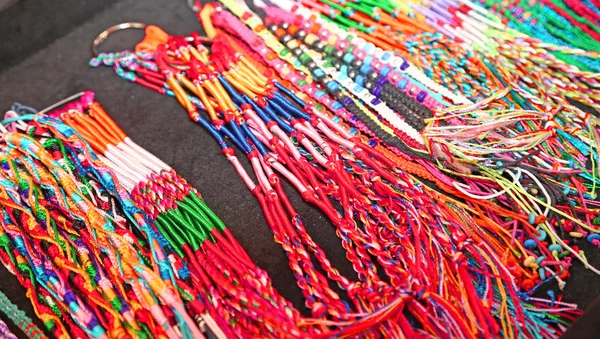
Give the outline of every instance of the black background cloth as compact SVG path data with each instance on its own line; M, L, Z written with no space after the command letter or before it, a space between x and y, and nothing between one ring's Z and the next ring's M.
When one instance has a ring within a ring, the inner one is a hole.
M302 296L288 265L288 261L280 246L275 243L258 204L208 133L190 120L175 99L166 97L120 78L108 66L97 69L90 68L87 63L91 57L91 44L96 35L111 25L132 21L158 25L171 34L188 34L193 31L201 31L201 26L184 1L152 0L142 1L136 0L88 1L80 0L0 0L0 110L8 110L14 101L41 109L74 94L88 89L95 91L97 100L132 139L171 166L200 192L211 208L225 223L260 268L268 272L276 289L299 309L304 309ZM332 225L320 211L304 203L298 194L288 186L287 191L293 204L303 218L307 230L322 247L333 264L343 275L354 278L355 274L347 260ZM563 301L576 303L586 309L600 293L600 278L576 262L564 293ZM32 318L36 319L28 299L18 282L4 267L0 267L0 289ZM113 34L101 47L99 51L111 52L133 47L144 36L140 30L127 30ZM570 338L599 338L597 326L600 304L581 320L590 319L573 327ZM585 246L589 261L600 265L599 249ZM0 318L7 322L16 335L25 336L1 313ZM544 292L540 292L540 297L548 297ZM42 324L37 320L38 327L43 328Z

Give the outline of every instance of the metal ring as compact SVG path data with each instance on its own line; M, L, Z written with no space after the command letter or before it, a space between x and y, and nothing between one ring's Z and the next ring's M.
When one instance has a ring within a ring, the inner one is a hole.
M109 35L117 31L128 29L143 29L147 27L147 25L143 23L133 22L126 22L128 23L123 23L112 26L102 32L97 36L93 42L92 49L94 56L99 56L98 49L99 45L107 39Z
M86 93L82 91L69 97L62 100L52 105L47 107L40 111L38 113L42 114L50 111L56 108L64 105L74 100L79 98L85 94Z

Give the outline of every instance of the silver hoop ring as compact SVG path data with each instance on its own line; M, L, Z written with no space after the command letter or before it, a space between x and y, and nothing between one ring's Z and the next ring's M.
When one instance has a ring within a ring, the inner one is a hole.
M99 56L98 48L109 36L111 34L118 31L129 29L144 29L148 26L144 23L132 22L126 22L128 23L123 23L112 26L108 28L102 32L94 39L92 47L92 51L94 56Z

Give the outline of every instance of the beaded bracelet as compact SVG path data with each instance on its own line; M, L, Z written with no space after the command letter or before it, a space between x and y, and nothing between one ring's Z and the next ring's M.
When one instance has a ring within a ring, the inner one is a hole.
M395 71L407 76L411 81L421 84L435 93L438 93L455 104L467 104L471 102L460 94L454 93L433 81L423 73L412 63L407 60L396 55L392 54L387 64L392 65ZM383 49L375 45L371 42L365 41L365 36L355 38L359 48L364 50L368 55L376 55L376 59L383 54ZM312 15L308 9L298 4L288 1L277 0L276 3L281 7L299 14L306 18ZM333 22L329 22L328 29L333 35L337 34L343 30ZM351 31L349 34L353 34Z
M386 50L392 50L404 58L411 60L424 70L425 74L450 89L455 93L463 93L468 97L473 99L480 99L473 90L483 90L484 96L489 94L486 88L487 82L485 77L481 77L480 67L465 67L474 59L471 52L464 49L459 43L446 38L440 33L431 33L428 29L421 33L411 32L399 27L392 26L388 27L379 27L375 30L382 32L384 36L402 44L402 49L379 46ZM358 18L361 25L355 29L361 29L364 19ZM333 18L329 16L326 20L334 20L338 17ZM396 38L395 34L401 34L402 38ZM351 6L347 2L343 6ZM372 41L377 44L377 40Z

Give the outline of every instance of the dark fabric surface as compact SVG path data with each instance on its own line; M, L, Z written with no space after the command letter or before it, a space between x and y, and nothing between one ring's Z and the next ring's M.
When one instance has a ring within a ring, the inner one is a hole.
M200 30L200 26L184 1L145 1L127 0L115 1L101 12L96 1L63 1L71 4L61 20L70 22L70 26L53 38L48 38L45 26L27 22L36 18L28 14L28 7L20 4L30 1L22 0L0 13L0 18L16 6L23 6L20 11L14 10L8 22L0 20L0 27L4 33L11 23L19 22L23 30L16 35L28 38L29 52L11 54L0 47L0 108L7 109L15 101L41 109L75 93L89 89L96 91L97 99L120 126L138 143L170 165L201 192L209 205L231 230L258 265L269 273L277 290L299 308L303 309L303 300L288 265L287 259L280 247L274 241L257 203L208 133L190 121L176 101L120 79L109 68L93 69L88 66L91 43L98 33L108 27L122 22L133 21L156 24L173 34L183 34ZM307 230L324 249L335 266L346 276L355 277L331 223L316 209L304 203L295 191L288 189L291 200L303 217ZM600 293L600 278L576 262L572 277L568 281L563 301L577 303L583 308L588 307ZM35 317L23 290L13 276L0 266L0 289L31 316ZM113 34L101 47L101 51L116 51L132 46L143 37L141 31L129 30ZM587 248L588 259L593 263L600 263L599 249ZM598 311L589 315L593 321L598 319ZM13 43L17 45L20 39L11 37Z
M45 0L0 0L0 4L5 1L6 7L0 6L0 20L2 31L0 41L0 69L17 64L29 55L46 46L92 17L97 13L109 7L115 0L105 0L101 1L89 0L69 0L65 1Z
M599 319L600 309L600 299L599 297L592 305L587 308L585 313L573 324L561 338L562 339L595 339L600 338L600 323Z

